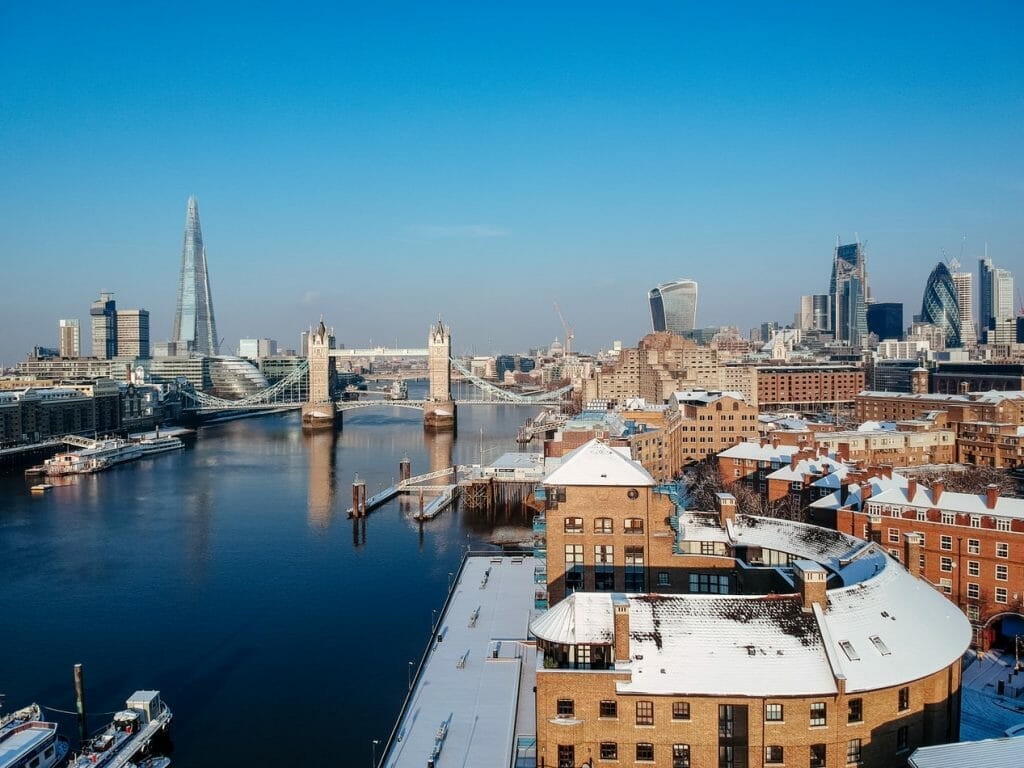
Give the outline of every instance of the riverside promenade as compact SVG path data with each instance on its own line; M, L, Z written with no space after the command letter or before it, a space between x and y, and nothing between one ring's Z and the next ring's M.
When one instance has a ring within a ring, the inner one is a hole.
M529 623L534 614L534 557L526 555L509 556L498 553L466 556L391 737L382 749L380 765L395 768L435 766L514 766L517 743L521 756L529 758L536 733L534 690L536 682L536 648L527 638Z

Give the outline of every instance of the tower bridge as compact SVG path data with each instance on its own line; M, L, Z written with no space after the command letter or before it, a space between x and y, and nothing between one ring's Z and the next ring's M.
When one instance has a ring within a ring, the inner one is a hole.
M451 331L440 319L430 326L427 348L400 348L334 349L332 336L322 319L310 335L308 357L283 379L271 386L237 400L229 400L202 392L190 391L185 393L185 412L202 416L302 407L304 428L335 427L345 411L384 406L419 409L424 413L424 427L429 430L447 431L456 429L458 405L489 405L498 404L532 406L556 403L572 390L571 385L554 391L526 394L504 390L477 376L462 363L451 356ZM348 400L341 397L335 381L336 360L341 359L370 358L426 357L429 382L427 396L421 400L402 400L381 398ZM482 394L476 398L454 398L451 385L453 368Z

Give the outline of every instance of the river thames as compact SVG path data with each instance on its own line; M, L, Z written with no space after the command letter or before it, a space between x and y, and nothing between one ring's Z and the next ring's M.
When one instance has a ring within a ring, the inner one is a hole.
M347 518L354 476L366 481L368 495L392 483L406 455L415 475L453 463L492 461L505 450L515 451L515 427L538 410L505 406L459 407L459 436L424 434L419 411L384 406L345 414L343 428L335 433L302 434L297 412L240 420L204 428L186 450L145 459L95 475L83 476L34 498L21 474L0 476L0 571L4 576L0 631L0 687L9 710L34 701L55 709L74 710L73 664L84 663L90 729L102 727L135 689L158 688L175 714L172 730L174 764L187 767L275 765L369 765L372 739L386 740L408 687L409 661L418 661L429 637L434 610L442 607L450 579L467 547L488 548L493 539L528 541L530 519L519 511L490 515L451 509L421 527L410 518L419 503L392 501L358 524ZM51 713L65 734L78 746L75 717Z

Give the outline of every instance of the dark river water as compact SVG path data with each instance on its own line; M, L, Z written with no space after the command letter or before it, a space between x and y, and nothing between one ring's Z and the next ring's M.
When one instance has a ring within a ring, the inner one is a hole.
M405 455L416 475L454 463L477 463L515 449L515 427L538 410L505 406L460 407L458 437L424 435L419 411L387 407L345 413L343 429L334 434L303 434L296 412L206 426L184 451L148 458L74 481L33 498L22 475L0 475L0 687L8 710L36 701L55 709L74 710L73 664L84 664L90 728L100 728L135 689L158 688L174 712L172 757L176 766L369 765L372 739L386 740L407 689L410 660L418 660L430 635L433 609L442 606L450 579L467 547L486 548L493 539L529 540L529 518L517 511L488 514L455 509L420 527L410 516L419 503L392 501L358 525L347 518L354 475L366 481L368 496L392 482ZM51 712L66 734L77 747L76 718Z

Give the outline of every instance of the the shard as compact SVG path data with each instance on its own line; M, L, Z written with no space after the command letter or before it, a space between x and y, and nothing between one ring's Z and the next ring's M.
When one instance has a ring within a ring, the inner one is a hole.
M219 354L219 347L204 246L202 236L197 203L193 195L188 201L177 301L172 336L180 355L187 352L211 356Z

